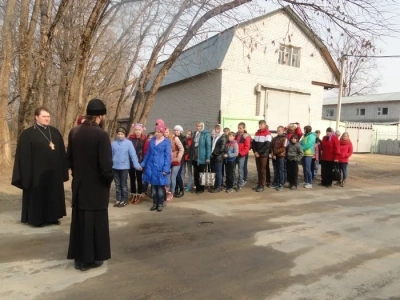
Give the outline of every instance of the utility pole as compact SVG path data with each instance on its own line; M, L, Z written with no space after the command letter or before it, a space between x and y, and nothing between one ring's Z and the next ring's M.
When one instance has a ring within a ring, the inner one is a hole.
M341 59L340 60L341 67L340 74L339 88L338 101L337 107L336 124L336 130L339 130L340 119L341 113L341 109L342 99L343 89L344 81L343 83L344 75L344 69L345 59L345 55L342 55Z

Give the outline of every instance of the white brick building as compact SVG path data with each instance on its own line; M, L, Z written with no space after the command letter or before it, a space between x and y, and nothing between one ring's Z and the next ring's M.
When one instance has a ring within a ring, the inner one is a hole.
M400 92L395 93L389 93L370 95L355 96L342 98L341 121L371 123L396 123L400 122ZM322 115L323 118L332 120L336 119L338 98L334 98L324 99Z
M325 45L300 19L290 8L286 7L263 16L235 26L209 39L186 50L175 63L165 79L157 95L147 123L149 128L159 118L164 119L168 126L182 125L185 130L195 128L195 121L204 121L209 129L218 123L236 130L236 125L240 120L247 121L249 132L254 134L258 120L265 119L271 129L296 121L306 126L313 120L321 120L324 89L336 87L339 76L339 72Z

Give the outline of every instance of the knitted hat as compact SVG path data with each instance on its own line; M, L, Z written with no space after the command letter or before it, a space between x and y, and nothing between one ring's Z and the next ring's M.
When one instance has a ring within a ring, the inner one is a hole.
M126 132L127 133L125 128L121 127L119 127L116 131L117 135L120 131L121 132L126 136Z
M155 124L157 125L155 126L160 125L164 125L165 127L165 124L163 120L161 119L157 119Z
M164 124L160 124L156 126L155 131L159 131L163 134L165 133L166 129L165 125Z
M135 129L138 128L142 129L144 132L146 129L143 124L139 123L133 123L131 127Z
M174 130L178 130L182 133L184 131L182 126L178 125L177 124L174 128Z
M106 107L103 101L99 99L93 99L89 101L86 111L87 115L94 116L98 116L105 115L107 111Z

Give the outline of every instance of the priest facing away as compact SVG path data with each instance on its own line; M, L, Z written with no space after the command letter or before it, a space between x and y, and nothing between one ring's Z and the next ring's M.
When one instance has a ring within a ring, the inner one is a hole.
M67 258L75 260L75 269L84 271L101 266L103 261L111 258L108 213L110 189L113 178L112 167L112 151L109 136L103 129L106 110L105 104L99 99L92 99L88 103L84 122L71 130L69 134L67 155L73 178L72 185L72 215L69 246Z
M64 186L63 182L68 181L68 172L65 147L62 135L55 127L50 126L50 113L45 107L40 107L35 110L35 122L33 126L28 128L22 132L19 138L17 146L11 184L23 190L21 222L36 227L42 227L48 225L60 225L59 219L66 215Z

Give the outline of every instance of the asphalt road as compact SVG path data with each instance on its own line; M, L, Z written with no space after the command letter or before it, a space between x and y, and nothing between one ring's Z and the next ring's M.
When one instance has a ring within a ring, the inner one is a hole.
M334 300L355 299L400 299L400 167L400 157L364 156L354 159L357 164L350 167L351 176L346 187L321 188L276 191L270 189L260 193L252 192L250 184L238 193L204 194L200 196L189 194L182 198L173 200L162 213L148 211L150 200L140 205L109 209L112 246L112 258L102 267L84 272L75 270L72 262L65 259L68 245L70 217L63 218L61 226L34 228L19 224L20 192L7 186L4 180L0 184L0 299L182 299L233 299L243 300L330 299Z

